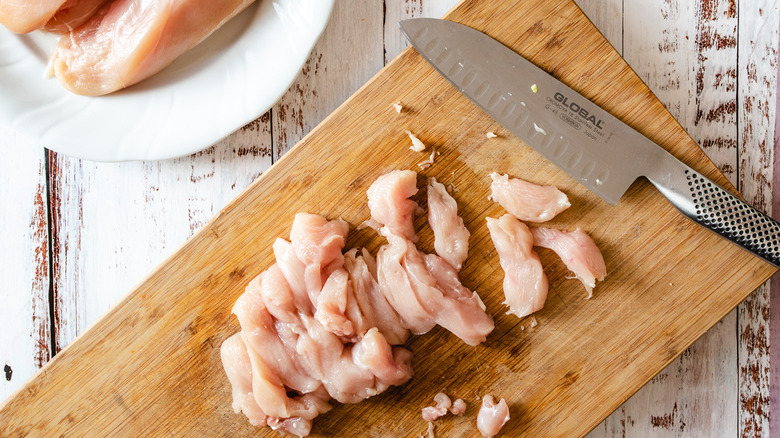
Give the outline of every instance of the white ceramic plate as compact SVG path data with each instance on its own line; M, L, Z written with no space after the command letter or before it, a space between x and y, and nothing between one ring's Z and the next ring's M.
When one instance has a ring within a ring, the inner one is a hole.
M0 121L44 146L64 154L97 161L154 160L187 155L206 148L264 113L282 96L293 82L327 23L335 0L259 0L157 75L125 90L103 97L84 97L69 93L54 79L43 78L48 54L55 41L51 35L39 32L21 36L13 34L0 26Z

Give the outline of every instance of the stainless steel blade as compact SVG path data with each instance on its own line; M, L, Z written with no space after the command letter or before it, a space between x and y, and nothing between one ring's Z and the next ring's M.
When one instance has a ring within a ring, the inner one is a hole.
M401 28L418 52L440 73L466 96L512 133L613 206L637 177L643 175L659 158L657 145L513 51L492 38L472 28L449 21L433 19L411 19L400 22Z

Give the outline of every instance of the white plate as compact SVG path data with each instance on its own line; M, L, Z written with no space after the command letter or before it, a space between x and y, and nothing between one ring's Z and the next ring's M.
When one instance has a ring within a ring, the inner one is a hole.
M187 155L206 148L264 113L282 96L293 82L327 23L335 0L259 0L157 75L127 89L102 97L84 97L69 93L54 79L44 79L44 73L50 48L54 45L53 37L40 31L19 37L0 26L0 123L5 123L44 146L64 154L97 161L154 160Z

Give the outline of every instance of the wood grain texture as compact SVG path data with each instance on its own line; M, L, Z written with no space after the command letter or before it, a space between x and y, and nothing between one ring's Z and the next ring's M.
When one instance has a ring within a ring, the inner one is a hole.
M62 349L117 302L155 266L171 254L271 164L271 140L269 114L266 114L209 149L189 157L157 162L97 163L72 158L53 153L49 155L53 252L53 289L56 338L54 342L55 352Z
M624 5L624 0L576 0L575 2L599 30L602 34L612 45L618 53L623 54Z
M0 125L0 157L0 186L0 252L2 259L0 266L0 278L4 278L0 297L0 400L5 399L49 360L50 354L49 344L50 332L49 328L48 233L46 210L46 183L43 151L6 127Z
M437 76L413 51L407 51L321 124L199 232L101 320L49 363L45 370L0 409L1 433L61 433L132 436L151 428L160 434L230 436L259 433L229 409L229 388L219 369L218 346L238 326L228 311L246 282L270 263L269 245L276 236L286 236L293 211L310 210L358 223L367 217L364 190L377 175L392 168L413 168L418 160L405 146L404 127L423 133L429 143L442 145L443 154L427 172L465 189L455 193L474 238L472 256L463 272L465 284L478 287L491 313L497 316L497 329L485 345L472 350L440 330L412 341L417 373L412 383L358 405L341 406L319 419L314 435L399 436L397 424L409 425L400 436L416 436L423 428L418 411L441 388L464 398L487 390L507 397L516 413L507 435L570 436L583 435L723 316L774 270L684 219L647 184L637 183L618 207L610 207L503 131L501 139L485 140L484 133L496 125ZM726 180L572 3L560 0L512 4L467 1L449 17L482 29L515 48L673 152L696 169L726 185ZM554 291L534 330L519 331L520 321L501 312L500 271L484 225L484 215L500 214L500 209L486 200L489 185L482 176L494 169L563 187L578 208L557 218L556 225L585 227L603 247L611 277L597 288L594 300L586 301L580 284L565 279L566 273L550 253L542 253ZM471 436L473 418L452 419L439 425L442 436ZM388 124L387 107L400 96L414 111L408 118ZM354 236L349 243L376 248L380 241L368 232ZM101 365L109 358L123 362L122 368ZM430 234L421 241L430 250ZM723 276L726 265L735 271Z
M774 152L773 141L775 110L773 97L776 93L778 45L780 18L777 1L740 2L738 13L740 29L745 29L739 41L738 77L739 91L739 186L746 200L761 210L771 213ZM740 419L739 424L739 437L771 436L769 428L770 402L769 361L770 357L769 320L770 291L768 285L763 285L738 307L738 354Z
M645 1L625 2L624 57L688 132L703 148L719 168L735 183L737 166L736 73L737 13L730 13L731 1ZM732 311L604 422L591 436L621 437L626 436L717 436L726 431L736 431L738 422L737 379L736 312Z

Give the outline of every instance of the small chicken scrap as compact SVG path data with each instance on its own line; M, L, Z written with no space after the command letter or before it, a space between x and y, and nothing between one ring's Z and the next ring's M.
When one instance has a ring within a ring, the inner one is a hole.
M496 404L492 395L485 395L482 400L482 404L477 417L477 427L484 438L493 438L503 427L510 418L509 409L507 403L503 398Z
M431 422L445 415L449 412L459 416L464 414L467 407L465 402L461 399L457 399L453 402L446 394L440 392L435 395L434 398L435 405L423 408L422 411L422 417L424 421Z

